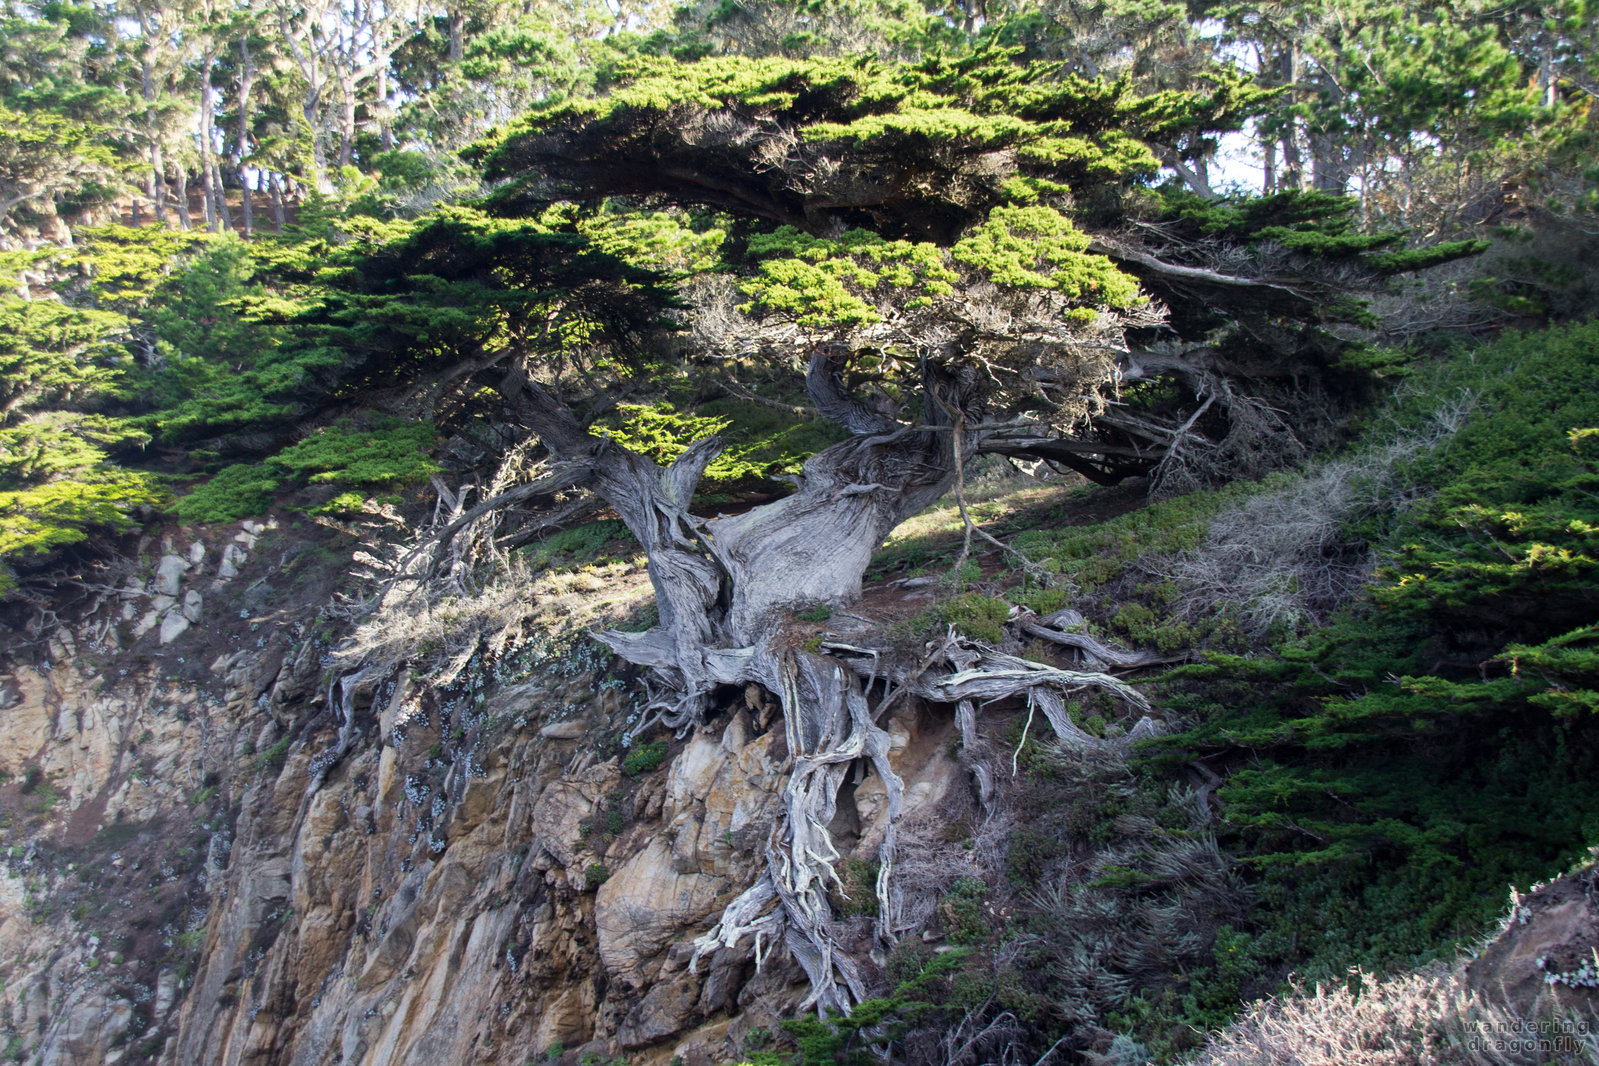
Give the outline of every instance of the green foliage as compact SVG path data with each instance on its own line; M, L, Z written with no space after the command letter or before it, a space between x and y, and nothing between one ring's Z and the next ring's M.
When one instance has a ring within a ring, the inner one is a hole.
M947 1002L951 978L963 967L965 952L956 950L931 957L915 973L899 983L891 995L860 1002L847 1016L833 1010L825 1020L805 1015L783 1023L783 1029L795 1039L799 1066L836 1066L843 1063L863 1066L880 1061L872 1046L900 1039L909 1029L947 1017L955 1007ZM754 1056L751 1061L771 1061L771 1056Z
M699 403L696 408L700 415L725 420L727 426L718 432L728 444L726 449L709 467L699 489L706 494L758 491L787 491L789 485L779 477L799 473L807 459L847 435L838 425L825 419L778 410L734 397Z
M876 888L880 868L878 864L859 858L845 858L838 865L841 887L829 895L836 913L845 917L857 916L874 917L879 913L879 901Z
M215 238L202 231L179 232L158 225L126 226L115 223L81 229L81 240L76 248L59 250L52 255L63 267L75 268L85 274L81 303L101 310L123 314L133 318L146 314L171 295L171 283L182 270L187 255L198 254Z
M642 774L651 772L660 767L664 761L669 747L665 741L654 741L648 743L635 745L629 750L622 763L622 770L629 778L635 778Z
M300 481L370 490L418 482L440 469L422 455L437 439L432 424L383 420L370 430L359 430L349 423L324 428L261 463L230 465L173 504L173 511L188 522L227 522L262 513L272 505L274 494ZM347 513L359 510L366 497L356 492L343 492L320 506L322 513Z
M685 415L674 410L671 404L663 401L654 405L618 404L620 418L618 428L608 431L610 436L626 447L663 465L669 464L683 453L695 441L715 435L728 426L729 420L722 418Z
M1355 199L1322 191L1292 190L1261 197L1235 196L1209 201L1185 192L1167 191L1164 196L1174 220L1197 236L1229 238L1253 244L1270 242L1292 252L1348 261L1358 260L1384 274L1410 272L1479 253L1489 247L1486 241L1466 240L1439 243L1422 248L1392 250L1406 237L1402 231L1366 231L1357 226Z
M264 247L251 248L236 238L220 237L203 244L155 286L146 320L163 363L139 379L155 411L142 421L170 442L186 442L220 434L245 432L281 421L290 408L272 398L311 367L284 363L285 330L267 320L263 311L276 298L264 279L272 273Z
M590 889L595 889L602 885L609 879L610 873L605 864L596 861L591 863L585 868L584 875L585 884Z
M0 596L17 586L16 567L43 564L58 547L84 542L94 532L131 529L134 509L158 504L163 494L155 477L120 467L109 460L111 451L145 443L149 438L126 420L103 411L119 395L124 379L123 359L113 342L125 324L122 316L109 312L73 308L52 300L26 300L8 295L0 300Z
M1314 910L1326 916L1297 949L1331 970L1356 962L1382 964L1422 957L1487 925L1498 913L1504 884L1524 884L1559 870L1599 833L1599 753L1583 723L1599 702L1599 659L1594 650L1599 468L1588 428L1599 422L1599 326L1506 336L1492 345L1459 353L1435 388L1480 388L1477 411L1451 442L1417 464L1432 494L1381 534L1385 561L1369 597L1330 625L1257 661L1223 656L1174 674L1175 702L1202 719L1178 749L1238 759L1221 790L1228 833L1259 870L1272 925L1285 937Z
M727 232L717 225L698 225L678 212L657 211L648 213L601 211L576 218L574 225L575 230L589 239L597 250L637 266L680 275L691 275L712 270L718 263Z
M982 278L1007 287L1052 289L1073 300L1091 305L1074 312L1085 320L1093 320L1093 306L1127 307L1138 298L1138 283L1103 256L1085 252L1090 239L1052 206L999 206L947 252L928 242L890 241L869 230L852 229L833 239L815 237L786 226L747 241L748 254L759 261L759 274L742 285L752 302L746 306L793 318L802 326L825 329L876 323L892 313L889 308L915 310L952 294L960 276L956 267L966 267Z
M357 515L364 510L368 498L357 492L343 492L333 497L324 503L310 509L308 513L316 515L326 515L338 517Z
M161 297L150 326L168 362L144 381L158 409L143 420L169 440L187 442L220 437L256 442L263 433L280 433L295 420L325 405L346 409L364 393L415 383L461 363L481 360L493 367L509 345L534 356L625 338L654 326L676 302L657 274L624 264L577 233L554 233L538 222L494 220L469 208L444 208L416 222L341 221L316 238L243 247L238 241L215 240L159 288L143 265L122 271ZM366 483L409 479L421 468L385 477L402 454L373 454L374 470L350 474ZM465 402L454 407L458 421L479 412L475 399L487 381L457 376L453 383ZM360 446L383 451L375 438Z
M620 443L663 464L672 462L695 441L714 435L724 440L724 450L708 465L696 491L703 496L760 490L788 489L777 476L798 472L809 456L840 439L842 431L831 422L775 410L733 398L697 403L695 414L681 413L672 402L663 400L652 405L618 404L617 413L598 421L594 432L607 434Z
M959 878L951 884L940 908L940 915L945 927L946 938L953 944L970 944L986 940L992 931L985 911L989 896L989 886L980 879L970 876Z
M257 763L258 769L274 773L281 770L286 761L288 752L292 744L292 736L283 736L266 750L257 756Z
M1003 628L1012 606L1004 600L976 593L965 593L954 597L940 604L939 611L944 623L951 625L968 637L995 645L1003 638Z
M637 331L659 324L677 303L658 273L631 266L598 250L582 235L552 232L533 220L495 220L474 209L443 208L417 223L373 228L371 236L345 244L318 273L312 297L296 310L294 321L306 352L343 353L337 376L343 389L356 389L405 382L501 351L508 345L535 356L561 352L575 345L612 343L616 355L632 353Z
M315 484L327 483L368 488L397 486L424 480L441 469L423 457L436 441L436 431L431 424L385 420L369 430L358 430L348 424L325 428L272 457L271 463Z
M658 116L690 109L770 116L825 152L852 154L858 178L887 187L891 159L902 169L917 159L935 175L927 182L900 183L905 211L915 201L925 216L911 230L939 224L975 205L989 206L1014 193L1013 177L1104 182L1151 175L1157 163L1142 138L1166 139L1179 128L1230 129L1267 96L1236 79L1218 78L1208 95L1172 92L1140 101L1126 83L1095 82L1065 74L1061 64L1017 62L1016 51L990 49L959 59L941 57L894 67L868 58L810 59L719 57L688 65L643 58L618 66L623 83L604 98L571 100L532 114L496 144L481 146L491 177L517 173L538 164L549 146L539 138L558 131L567 140L567 177L579 182L601 168L625 181L619 166L639 166L641 161L571 152L573 134L582 135L584 149L625 128L647 128ZM966 153L983 153L992 160L1009 151L1021 170L994 167L990 173L970 173ZM616 137L610 142L652 152L661 147L648 132L640 139ZM514 186L498 195L501 204L513 203L533 189ZM549 170L538 178L547 187Z
M533 566L540 569L551 569L600 564L611 560L613 556L605 553L603 549L613 542L623 542L637 548L636 540L620 520L604 520L557 531L526 549L527 557Z
M1091 320L1093 305L1124 308L1139 300L1138 280L1116 268L1108 258L1084 252L1091 241L1062 214L1049 206L997 206L982 224L973 228L952 250L953 259L983 272L996 284L1028 288L1052 289L1075 301L1091 305L1073 312Z
M111 202L123 188L121 165L109 143L110 129L41 108L22 112L0 104L0 231L11 232L54 216L58 207L81 211Z
M172 510L186 522L229 522L264 513L272 504L274 495L284 483L281 477L259 464L234 464L223 469L198 488L177 499L173 504Z
M870 230L852 229L833 239L817 238L786 225L769 234L751 237L746 252L759 262L759 275L745 282L742 289L752 298L748 306L791 317L804 327L831 328L879 322L885 313L871 297L880 290L897 304L913 309L930 303L937 297L949 295L958 275L946 265L944 253L931 243L887 240Z
M1160 990L1142 990L1106 1016L1109 1027L1138 1033L1157 1062L1173 1061L1195 1045L1196 1035L1211 1032L1233 1022L1240 1005L1259 995L1267 957L1258 939L1224 924L1216 933L1209 959L1190 971L1186 987L1172 985Z
M1012 546L1051 573L1059 573L1085 594L1124 572L1143 554L1170 554L1197 547L1203 539L1209 518L1225 507L1279 482L1272 477L1255 484L1237 482L1215 489L1162 500L1097 524L1028 530L1012 538Z
M79 402L114 388L119 380L113 336L123 320L112 313L72 308L51 300L25 300L8 295L0 300L0 410L8 424L19 410L43 405Z
M135 525L129 509L158 503L165 495L148 476L135 472L108 469L76 479L54 481L0 492L0 559L13 559L27 555L42 555L55 547L82 542L93 529L127 530ZM5 568L0 563L0 592L9 591Z

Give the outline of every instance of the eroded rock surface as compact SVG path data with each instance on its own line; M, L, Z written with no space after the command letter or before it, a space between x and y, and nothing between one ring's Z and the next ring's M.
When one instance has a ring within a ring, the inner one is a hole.
M1522 1016L1531 1017L1548 1009L1569 1008L1599 1016L1599 868L1591 867L1580 874L1561 877L1515 897L1503 931L1468 965L1467 976L1471 989L1494 1002L1505 1002Z
M54 634L46 657L0 676L0 801L12 823L0 893L0 1031L23 1063L521 1065L557 1046L645 1064L729 1062L751 1029L775 1029L809 991L804 975L776 949L758 973L747 951L719 950L691 970L692 943L760 873L790 762L781 717L759 693L734 694L706 728L671 745L660 767L629 777L617 742L637 704L628 682L602 679L591 649L532 647L471 667L447 686L405 671L362 683L343 722L336 629L320 622L312 600L271 611L276 581L256 543L272 526L165 545L146 571L109 590L94 613ZM942 744L949 728L907 710L885 721L912 802L933 804L963 778ZM886 825L882 786L867 774L834 832L843 853L871 857ZM855 919L863 959L871 948L867 919Z

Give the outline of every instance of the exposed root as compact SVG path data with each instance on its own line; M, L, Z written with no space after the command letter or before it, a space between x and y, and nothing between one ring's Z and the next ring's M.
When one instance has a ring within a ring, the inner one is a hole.
M318 755L311 763L305 795L309 797L321 787L328 771L350 751L355 735L354 718L354 701L359 693L375 684L384 673L378 666L369 665L348 674L338 675L329 683L326 699L328 708L338 716L339 732L333 748Z
M829 833L839 790L857 759L868 759L887 787L887 828L878 852L878 940L890 946L901 923L901 899L894 880L898 824L903 808L903 784L889 763L890 738L871 712L865 691L881 678L892 687L877 710L908 693L937 704L952 705L968 751L977 751L976 714L979 704L1020 697L1044 716L1059 740L1078 751L1123 753L1138 738L1155 735L1157 727L1147 713L1122 736L1103 740L1080 729L1067 711L1066 697L1088 690L1108 692L1142 713L1151 709L1137 689L1106 673L1059 669L1017 658L963 639L952 630L922 663L909 669L887 666L878 650L843 644L822 644L829 657L801 651L775 652L769 645L751 650L752 677L778 694L794 764L784 795L785 814L767 844L767 869L758 882L731 903L715 926L696 941L694 962L752 936L758 965L778 933L813 985L805 1006L846 1010L866 996L856 964L837 947L827 887L844 888L834 866L840 858ZM974 757L966 760L976 779L985 814L992 815L995 783L987 764ZM649 648L649 640L633 638L616 643Z
M1107 673L1060 669L1009 655L953 635L944 645L944 655L950 671L940 674L900 675L890 671L889 678L928 702L941 704L990 703L1014 697L1036 701L1059 738L1072 746L1086 748L1109 747L1124 749L1135 740L1157 734L1155 722L1146 715L1151 709L1144 696L1122 680ZM1091 689L1105 692L1146 713L1125 735L1110 739L1095 738L1075 725L1066 711L1063 697ZM865 676L877 669L875 661L868 665L854 646L823 642L823 649L838 652L858 675Z
M1112 647L1083 631L1059 628L1082 626L1084 619L1080 613L1070 610L1057 611L1043 619L1024 609L1014 621L1023 633L1077 651L1092 668L1133 669L1181 660L1182 656L1159 656L1149 652L1134 652Z
M887 787L889 824L879 851L879 874L876 887L879 899L878 938L891 945L897 898L891 891L897 824L902 808L904 786L889 764L890 736L873 722L862 686L836 660L803 652L776 653L765 649L757 658L773 672L763 682L778 695L783 710L788 746L795 760L784 793L784 815L767 844L767 869L759 881L731 904L716 925L696 942L695 962L721 947L734 947L747 935L754 935L759 965L762 941L782 931L787 947L811 980L812 989L803 1006L846 1010L866 997L866 987L854 962L839 950L831 930L833 915L827 897L828 886L844 888L834 865L840 857L827 830L835 814L838 793L856 759L868 759Z

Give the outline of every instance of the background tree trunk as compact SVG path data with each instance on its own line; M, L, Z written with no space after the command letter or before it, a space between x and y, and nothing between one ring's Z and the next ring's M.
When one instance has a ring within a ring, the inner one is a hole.
M240 66L237 97L238 115L238 127L237 142L238 176L242 194L240 224L243 235L247 238L253 233L253 216L247 160L249 149L249 115L254 74L248 39L249 31L246 27L240 40Z

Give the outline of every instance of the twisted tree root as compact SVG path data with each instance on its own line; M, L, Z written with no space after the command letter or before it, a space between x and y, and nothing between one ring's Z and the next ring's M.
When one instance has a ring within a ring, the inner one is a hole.
M932 703L955 706L958 725L969 744L975 741L978 705L1019 696L1041 711L1060 741L1081 749L1124 749L1139 738L1156 734L1157 726L1146 713L1124 736L1101 740L1075 725L1066 709L1065 696L1090 689L1108 692L1142 712L1151 708L1140 692L1107 673L1059 669L1017 658L965 640L952 631L930 658L946 667L942 673L929 670L929 661L913 669L883 669L883 656L877 649L823 642L824 655L800 651L774 652L770 645L752 650L753 677L779 696L794 765L784 792L784 816L766 843L766 869L758 881L727 906L717 924L696 940L691 967L721 948L734 948L750 936L758 967L779 934L813 985L803 1006L846 1011L866 995L856 964L837 947L827 886L843 887L834 865L840 858L827 828L836 813L837 794L855 760L867 757L883 781L888 795L888 822L879 851L877 939L886 946L894 943L899 906L893 878L898 821L903 811L903 784L889 763L890 735L874 720L891 701L908 693ZM991 770L972 763L984 809L991 805L994 789ZM873 714L865 690L879 678L893 686Z

